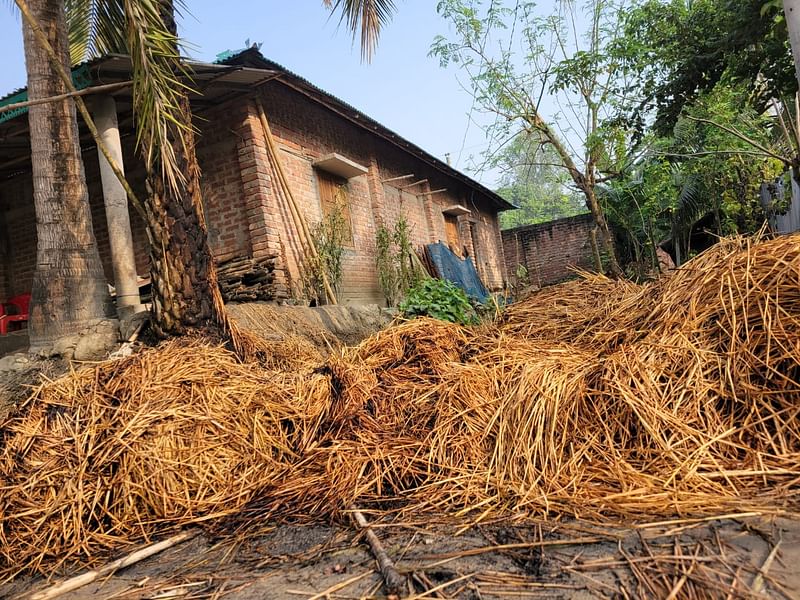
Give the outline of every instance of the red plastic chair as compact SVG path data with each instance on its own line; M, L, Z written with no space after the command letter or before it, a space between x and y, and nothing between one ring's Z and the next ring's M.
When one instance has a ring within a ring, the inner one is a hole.
M5 335L8 333L9 325L13 323L27 323L29 316L29 307L31 298L31 294L23 294L11 298L3 304L0 314L0 335Z

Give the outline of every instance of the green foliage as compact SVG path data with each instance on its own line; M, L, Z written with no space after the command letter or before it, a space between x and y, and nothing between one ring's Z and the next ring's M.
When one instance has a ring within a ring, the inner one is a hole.
M340 205L336 203L329 213L311 228L311 237L317 252L317 257L308 256L305 278L305 286L307 295L314 299L318 305L326 303L326 295L324 285L325 276L334 292L338 294L343 275L343 266L344 248L348 235L348 225Z
M449 322L463 324L474 324L478 322L477 312L464 292L450 281L432 278L424 281L411 288L406 297L399 307L402 317L409 318L426 316Z
M781 3L761 0L641 0L636 7L625 12L624 25L625 35L619 40L618 55L638 76L630 81L626 91L643 96L640 104L630 115L634 124L643 132L650 122L648 115L654 108L656 115L656 128L660 134L669 134L684 109L727 77L734 84L744 86L759 111L763 110L772 97L792 98L797 87Z
M585 213L587 209L583 197L570 188L571 179L567 171L557 165L558 158L550 148L534 144L524 135L519 135L493 161L493 166L501 169L504 173L497 191L502 197L519 207L515 210L506 211L500 214L500 224L503 229L551 221L557 219Z
M415 261L415 252L411 243L409 227L405 217L401 215L395 224L393 230L389 230L382 223L378 228L376 235L376 245L377 253L376 262L380 287L387 301L388 306L396 306L405 296L410 289L428 276Z
M784 163L766 152L778 155L791 152L785 141L777 134L774 120L769 114L761 114L750 104L746 86L722 82L690 105L686 105L670 134L665 136L651 135L648 141L649 151L625 177L603 188L602 198L612 221L620 234L629 259L638 264L656 266L655 247L670 238L677 264L682 264L691 254L691 232L699 221L711 222L710 233L721 236L736 233L753 233L761 227L766 216L760 198L761 184L779 178L785 169ZM767 151L759 150L753 143Z

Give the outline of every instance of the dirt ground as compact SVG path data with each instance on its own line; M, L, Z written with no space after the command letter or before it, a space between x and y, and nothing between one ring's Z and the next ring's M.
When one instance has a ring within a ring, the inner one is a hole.
M455 598L473 600L521 598L800 598L800 520L750 515L711 520L689 520L612 529L575 521L556 522L500 521L462 529L457 523L426 518L416 523L379 522L374 527L385 548L409 582L408 598ZM167 598L248 600L263 599L358 599L385 598L375 561L363 537L353 529L338 525L283 526L237 538L236 543L202 534L134 566L61 597L68 599L162 599ZM0 589L6 598L25 597L49 586L45 580L26 578Z

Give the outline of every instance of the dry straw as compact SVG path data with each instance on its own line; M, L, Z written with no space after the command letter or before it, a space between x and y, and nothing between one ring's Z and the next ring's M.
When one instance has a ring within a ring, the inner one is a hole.
M791 500L800 478L800 236L755 243L746 239L726 240L660 282L644 286L592 276L549 289L509 308L498 322L471 328L423 319L396 325L323 362L308 349L275 343L269 365L239 362L229 351L200 340L176 340L129 358L70 375L39 389L20 413L3 425L0 461L0 548L3 574L50 569L53 562L96 559L100 551L195 521L242 526L271 517L312 519L338 515L352 504L379 509L470 513L476 519L513 510L535 514L558 513L596 519L708 514L723 510L774 509Z

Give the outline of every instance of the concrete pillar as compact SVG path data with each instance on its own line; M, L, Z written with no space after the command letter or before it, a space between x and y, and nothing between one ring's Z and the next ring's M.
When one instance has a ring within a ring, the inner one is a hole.
M112 264L115 282L117 310L119 316L144 310L140 300L127 196L125 191L102 152L98 149L99 161ZM92 99L92 106L95 122L101 138L120 169L124 172L122 152L117 120L116 104L112 96L98 96Z

